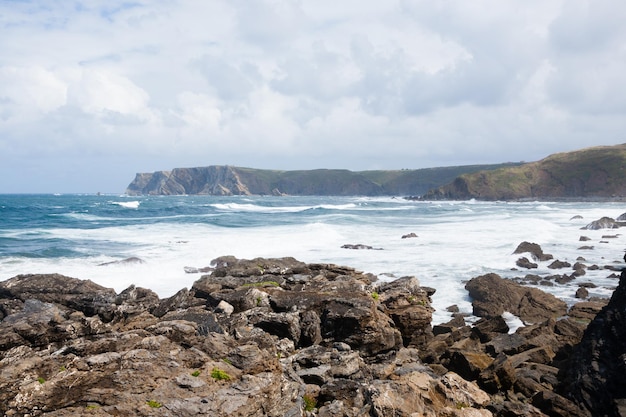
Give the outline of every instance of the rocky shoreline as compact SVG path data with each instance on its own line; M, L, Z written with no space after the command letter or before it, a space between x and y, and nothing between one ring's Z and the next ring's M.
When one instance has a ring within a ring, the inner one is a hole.
M448 323L432 326L431 288L422 287L416 277L403 277L391 282L378 282L375 276L334 264L305 264L292 258L245 260L222 256L212 262L213 271L168 299L161 299L149 289L131 287L119 293L89 281L57 275L21 275L0 283L0 414L7 416L328 416L616 416L625 415L626 293L626 272L622 271L620 282L611 300L585 300L568 309L563 302L546 293L491 274L471 279L466 286L473 299L474 314L481 318L470 327L459 313ZM502 316L506 313L517 316L527 324L513 331Z

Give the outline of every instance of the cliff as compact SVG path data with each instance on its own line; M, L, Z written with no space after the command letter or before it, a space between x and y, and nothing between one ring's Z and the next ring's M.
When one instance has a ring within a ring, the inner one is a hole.
M424 199L469 199L502 200L536 198L606 198L626 196L626 143L622 145L595 147L572 152L555 154L542 160L513 167L509 167L488 171L466 173L456 178L450 183L432 190L425 194Z
M517 165L512 163L493 165L476 165L408 170L363 171L359 172L326 169L285 171L256 169L230 166L213 166L190 168L177 168L170 171L159 171L152 173L138 173L125 192L129 195L182 195L186 194L221 195L356 195L372 196L393 195L420 195L433 188L449 182L459 175L466 173Z

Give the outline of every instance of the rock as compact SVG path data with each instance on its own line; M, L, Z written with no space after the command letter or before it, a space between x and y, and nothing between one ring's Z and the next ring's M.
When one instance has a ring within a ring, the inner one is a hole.
M589 241L592 239L586 236L580 236L579 241Z
M546 261L554 258L549 254L544 254L544 253L540 245L525 241L520 243L513 253L513 254L530 253L534 261Z
M579 287L576 292L575 294L575 298L582 299L584 299L588 297L589 295L589 293L587 289L583 287Z
M549 266L548 264L548 268L552 269L556 269L567 268L572 266L569 262L557 260L554 260Z
M575 347L569 366L566 371L567 377L563 385L562 390L567 397L589 410L592 415L621 416L623 410L622 399L626 398L626 360L626 325L626 271L622 271L620 282L607 305L600 311L587 328L580 344Z
M216 258L214 274L200 277L189 290L184 289L162 301L152 291L132 286L120 293L86 282L62 276L37 276L0 282L0 415L93 415L262 416L468 416L513 415L577 415L578 401L570 401L565 393L552 394L574 346L583 335L584 318L594 307L571 308L569 317L562 317L557 304L530 289L500 278L476 278L467 283L471 294L488 294L474 299L474 308L489 313L469 327L460 313L433 335L431 327L433 288L422 287L416 277L404 277L388 282L378 282L375 276L333 264L304 264L292 258L243 260L232 257ZM530 324L512 333L499 310L510 311ZM318 410L303 411L313 400ZM51 278L51 288L42 287Z
M538 264L536 263L531 263L529 259L525 257L521 257L516 261L516 265L522 268L530 269L534 269L538 268Z
M106 288L87 280L82 280L57 274L30 274L28 275L19 275L8 280L0 282L0 298L12 298L24 301L31 298L46 302L53 302L82 312L87 316L99 315L106 321L112 320L114 313L117 308L113 302L116 296L115 290Z
M384 250L381 248L375 248L371 246L363 244L345 244L340 247L346 249L361 250L365 249L368 250Z
M592 230L607 229L613 229L618 228L623 225L614 219L609 217L603 217L599 219L594 221L593 221L580 229Z
M226 314L228 316L232 314L235 310L233 306L227 302L223 300L218 303L218 304L215 309L215 312L218 313Z
M401 238L403 239L412 238L416 238L419 236L413 232L411 232L411 233L403 235L402 236Z
M120 260L107 262L98 264L98 266L105 266L118 265L137 264L141 264L145 263L145 261L137 257L130 257Z
M496 274L492 273L471 279L465 286L472 300L473 311L475 315L482 317L493 317L500 316L507 311L519 317L524 323L536 323L549 318L563 316L568 309L564 302L551 295L534 288L527 288L508 280L503 279Z

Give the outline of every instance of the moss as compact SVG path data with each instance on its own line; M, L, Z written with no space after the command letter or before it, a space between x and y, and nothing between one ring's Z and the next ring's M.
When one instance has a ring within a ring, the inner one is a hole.
M37 380L40 384L44 384L46 382L45 378L41 377L38 377Z
M201 373L201 371L200 370L196 370L192 372L191 375L191 376L196 377L198 377Z
M380 296L379 293L375 292L372 292L371 295L374 300L378 300Z
M305 395L303 396L304 410L307 411L313 411L316 407L317 403L316 399L312 397L309 395Z
M145 403L152 408L161 408L162 406L163 405L159 402L154 400L149 400Z
M219 381L227 381L231 379L230 375L225 371L222 370L218 368L213 368L211 372L211 377Z

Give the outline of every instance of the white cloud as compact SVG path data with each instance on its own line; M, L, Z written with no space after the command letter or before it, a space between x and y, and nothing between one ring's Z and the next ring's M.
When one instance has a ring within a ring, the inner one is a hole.
M51 112L66 104L67 94L67 85L50 71L40 67L24 67L6 66L0 68L0 110L0 120L9 121L26 121L39 115Z
M626 4L619 0L482 0L462 2L416 0L378 1L281 0L200 2L185 0L114 3L96 0L80 3L32 0L0 3L0 152L10 160L2 169L16 169L17 163L39 171L67 169L66 179L81 175L79 161L98 157L103 171L114 169L116 174L175 167L228 163L280 169L327 167L355 169L396 168L538 159L550 153L588 146L623 142L626 125L626 25Z

